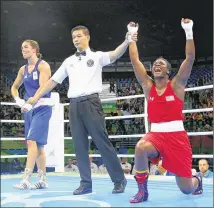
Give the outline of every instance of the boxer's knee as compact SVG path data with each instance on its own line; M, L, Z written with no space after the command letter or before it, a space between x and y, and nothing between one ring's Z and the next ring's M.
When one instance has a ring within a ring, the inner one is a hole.
M148 148L148 146L146 142L146 141L141 139L141 140L138 141L135 148L135 152L138 153L142 153L140 154L145 153L146 153Z
M135 148L135 153L138 154L145 154L149 157L155 158L153 157L158 157L159 153L153 145L149 142L143 139L142 139L139 141L138 142Z
M192 193L193 191L193 189L192 178L189 178L176 176L176 181L177 185L179 188L181 192L187 195Z
M180 186L180 191L184 194L188 195L192 193L192 188L190 187L186 188L188 187L182 188Z
M44 149L44 147L38 147L38 157L45 157L46 155Z

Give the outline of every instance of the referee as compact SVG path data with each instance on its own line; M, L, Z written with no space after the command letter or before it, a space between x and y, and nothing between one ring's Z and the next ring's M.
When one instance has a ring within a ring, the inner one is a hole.
M108 172L114 185L112 193L123 193L127 183L117 155L109 139L105 125L105 119L99 96L99 94L102 90L102 67L114 62L124 54L130 42L132 37L127 33L125 41L113 51L107 52L92 52L89 46L90 36L89 29L84 26L76 26L71 30L71 34L73 41L73 43L77 50L75 54L66 59L55 73L40 90L38 90L35 96L29 99L25 105L27 110L29 104L34 105L40 97L53 89L58 83L61 84L64 79L68 76L69 80L68 98L70 98L69 116L69 120L72 132L72 136L74 144L76 157L78 162L78 166L81 178L80 186L72 193L75 195L87 194L92 192L92 186L91 171L88 153L88 136L90 135L95 143L100 152Z

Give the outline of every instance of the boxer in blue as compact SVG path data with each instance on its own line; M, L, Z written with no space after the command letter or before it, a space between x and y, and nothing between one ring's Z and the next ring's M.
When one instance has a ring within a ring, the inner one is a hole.
M34 95L37 91L51 76L51 72L50 65L45 61L41 59L39 44L33 40L25 40L22 44L21 48L23 57L27 62L27 64L21 67L15 80L11 88L11 93L15 100L17 105L19 106L24 114L25 128L25 136L27 143L27 148L28 150L26 166L24 173L23 178L20 183L14 185L13 187L19 189L39 189L48 187L46 180L46 158L44 150L44 146L47 142L49 123L52 113L52 108L48 105L50 102L50 93L45 94L34 108L28 112L24 112L23 106L26 100ZM40 180L35 184L31 184L30 180L36 161L38 169L38 173ZM24 84L25 92L24 99L20 99L18 90L22 83Z

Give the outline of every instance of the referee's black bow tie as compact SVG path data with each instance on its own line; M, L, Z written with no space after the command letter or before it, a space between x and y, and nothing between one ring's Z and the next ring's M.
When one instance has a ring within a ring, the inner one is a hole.
M82 55L82 56L86 56L86 51L81 51L83 52L77 52L74 54L78 57Z

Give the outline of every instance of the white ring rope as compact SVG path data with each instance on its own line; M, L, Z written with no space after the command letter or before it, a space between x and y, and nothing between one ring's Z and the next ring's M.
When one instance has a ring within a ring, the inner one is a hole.
M1 155L1 159L6 158L25 158L28 156L26 155ZM213 158L213 155L192 155L192 158ZM136 156L133 154L117 154L118 158L119 157L134 158ZM101 155L99 154L89 154L89 157L101 157ZM64 154L64 156L76 157L75 156L77 155L73 154Z
M145 100L144 105L144 114L140 114L123 116L117 116L107 117L104 119L109 120L123 119L130 118L138 118L145 117L145 121L146 133L148 132L148 128L147 109L147 104L144 94L140 95L126 96L113 98L105 99L101 99L102 102L117 100L131 99L144 97ZM134 134L130 135L109 135L109 138L140 138L144 136L146 134ZM194 109L184 110L181 112L186 113L205 112L209 112L213 111L213 108L205 108L203 109ZM213 135L213 131L209 131L207 132L188 132L186 133L190 136L198 136L209 135ZM185 91L193 91L200 90L209 89L213 88L213 85L206 85L208 86L204 86L189 88L185 89ZM23 141L26 139L21 137L11 138L7 137L3 137L2 139L1 137L1 141ZM27 157L27 155L2 155L1 158L23 158ZM24 120L1 120L1 123L24 123ZM191 157L196 158L213 158L213 155L194 155ZM1 105L8 105L12 106L16 105L16 103L4 102L0 102ZM133 155L118 154L118 157L127 157L132 158L135 156ZM101 155L99 154L91 154L90 157L101 157ZM64 156L75 156L75 154L64 154ZM69 103L65 103L60 105L65 106L69 105ZM64 139L72 139L72 137L64 137ZM64 120L64 124L65 123L69 122L69 120ZM91 139L90 135L88 139Z
M107 136L111 139L124 138L140 138L146 135L144 134L132 134L130 135L111 135ZM190 136L198 136L213 135L213 131L207 131L205 132L188 132L186 133ZM25 138L21 137L15 137L17 138L13 137L15 138L11 137L13 138L7 137L3 137L2 136L1 141L13 141L11 140L18 141L25 141ZM69 140L73 138L71 137L64 137L65 140ZM92 139L90 136L87 138Z
M145 114L135 114L137 115L133 115L117 116L105 117L106 120L115 120L122 119L133 118L137 118L146 117ZM194 109L184 110L181 112L185 113L189 113L204 112L209 112L213 111L213 108L206 108L202 109ZM1 123L24 123L24 120L1 120ZM70 121L68 120L64 120L65 123L67 123Z
M110 101L119 100L129 99L136 98L141 98L146 96L143 94L139 95L125 96L113 98L101 99L102 102ZM207 85L205 86L196 87L190 88L186 88L185 91L195 91L207 89L213 89L213 85ZM0 105L16 105L16 103L6 102L0 102ZM66 106L70 105L68 104L70 103L64 103L60 105Z
M117 116L105 117L106 120L115 120L122 119L133 118L137 118L146 117L145 114L135 114L137 115L133 115ZM202 109L191 109L181 111L184 113L189 113L204 112L209 112L213 111L213 108L206 108ZM24 123L24 120L1 120L1 123ZM64 120L65 123L67 123L70 121L68 120Z
M192 158L213 158L213 155L192 155ZM122 157L133 158L136 156L133 154L127 154L129 155L123 154L117 154L118 157ZM101 157L101 155L99 154L89 154L89 157ZM64 156L72 156L73 157L77 155L73 154L64 154Z

